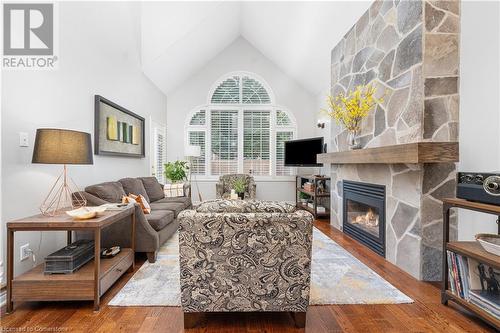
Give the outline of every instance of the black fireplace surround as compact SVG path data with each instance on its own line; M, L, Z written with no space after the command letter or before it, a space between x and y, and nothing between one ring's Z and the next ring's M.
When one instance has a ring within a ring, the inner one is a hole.
M351 181L343 181L343 232L352 237L371 249L378 254L385 257L385 218L386 196L386 190L385 186Z

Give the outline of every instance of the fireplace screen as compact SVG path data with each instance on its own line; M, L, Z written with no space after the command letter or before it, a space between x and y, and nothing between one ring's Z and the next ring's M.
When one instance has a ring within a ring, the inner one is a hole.
M348 181L343 181L343 231L347 234L359 241L379 254L385 257L385 186L372 184Z
M347 222L353 224L357 226L363 230L379 238L379 229L380 217L379 210L376 208L366 204L357 202L351 200L347 200Z

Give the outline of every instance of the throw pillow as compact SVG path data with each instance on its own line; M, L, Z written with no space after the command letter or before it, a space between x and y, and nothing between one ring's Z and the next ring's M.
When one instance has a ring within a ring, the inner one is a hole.
M129 196L124 195L122 198L122 203L126 204L133 203L137 203L137 202L133 197L129 195Z
M175 184L165 184L164 187L164 193L166 198L176 197L180 197L184 196L184 183L177 183Z
M144 196L140 194L139 195L135 195L130 193L129 196L130 197L136 201L141 207L143 211L145 214L149 214L151 213L151 209L150 205Z

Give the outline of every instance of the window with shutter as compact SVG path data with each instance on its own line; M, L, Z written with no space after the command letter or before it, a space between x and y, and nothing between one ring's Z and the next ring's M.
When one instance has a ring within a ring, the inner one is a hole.
M291 120L287 113L281 110L277 110L276 113L276 125L279 126L290 126L292 125L292 121Z
M244 158L243 163L243 172L248 174L261 175L270 175L271 170L270 165L270 111L255 111L243 110L244 116L243 133L244 137L243 142L243 154Z
M295 138L296 130L296 124L292 115L283 108L274 105L274 96L266 83L261 79L250 73L245 72L229 73L225 78L218 81L208 98L208 104L200 107L192 112L186 121L186 144L201 146L202 156L193 159L193 173L200 175L220 175L232 173L249 173L261 176L283 176L292 175L293 169L284 166L284 142Z
M211 103L218 104L240 104L240 77L234 76L225 80L219 84L217 88L214 92L211 99Z
M243 76L242 81L242 104L269 104L271 101L268 93L262 84L254 79L247 76Z
M211 122L210 126L211 136L211 173L214 175L220 175L238 172L238 110L211 110Z
M166 162L166 127L153 123L152 126L153 137L152 144L153 144L152 148L152 174L157 178L160 183L164 183L165 179L164 174L164 165Z
M206 111L204 110L199 110L193 115L190 121L190 125L205 125L206 123Z
M292 175L292 168L284 166L284 142L294 139L294 133L291 131L277 131L276 134L276 175L281 176Z
M206 135L205 131L188 131L189 136L188 141L190 145L200 146L201 150L201 153L199 157L192 157L191 172L198 175L205 175L205 154L206 148L205 144L206 140Z

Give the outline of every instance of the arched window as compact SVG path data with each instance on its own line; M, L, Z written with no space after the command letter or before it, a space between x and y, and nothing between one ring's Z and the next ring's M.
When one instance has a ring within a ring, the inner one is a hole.
M292 169L284 166L284 142L296 137L296 124L293 116L285 108L274 105L274 95L265 81L253 74L244 72L228 74L215 83L208 97L208 104L198 107L189 114L186 120L186 144L201 146L201 156L193 158L192 173L199 175L219 175L231 173L246 173L262 176L283 176L292 174Z

